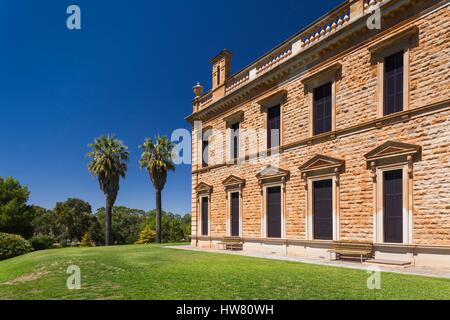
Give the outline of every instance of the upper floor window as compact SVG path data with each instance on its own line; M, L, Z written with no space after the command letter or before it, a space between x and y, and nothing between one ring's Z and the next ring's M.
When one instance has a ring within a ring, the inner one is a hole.
M280 146L280 137L281 119L280 114L281 110L281 106L277 104L277 106L269 108L267 112L267 148L269 149L276 148Z
M336 63L313 73L308 77L302 80L305 90L305 97L308 104L308 119L309 135L311 137L336 130L336 92L337 84L340 80L342 76L342 66L340 63Z
M239 134L240 130L240 123L238 122L233 124L232 124L230 128L231 130L231 139L230 143L231 147L231 159L238 159L240 156L239 148L240 144L240 138Z
M210 129L207 130L203 132L202 143L202 167L205 168L209 166L209 160L210 162L209 155L209 141L212 133Z
M313 100L313 132L315 136L322 133L328 132L332 130L332 83L330 82L326 84L314 89Z
M388 115L399 112L403 111L404 79L404 50L392 55L385 58L384 67L385 67L384 74L384 115Z
M377 94L377 116L378 118L405 111L410 110L410 80L411 50L419 44L419 28L416 26L412 26L388 37L384 37L378 40L372 45L368 49L371 54L371 61L377 68L377 81L378 85Z
M202 149L203 155L202 160L203 158L202 165L204 167L208 167L209 159L209 141L207 140L203 140L202 145Z
M241 138L241 132L240 128L244 120L244 111L238 111L224 118L225 123L227 130L226 135L227 155L227 159L226 159L229 164L236 164L241 156L240 144Z

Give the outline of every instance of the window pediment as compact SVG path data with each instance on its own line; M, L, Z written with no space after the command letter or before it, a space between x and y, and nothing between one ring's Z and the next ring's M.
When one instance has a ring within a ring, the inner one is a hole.
M281 105L285 100L287 96L287 90L283 89L262 98L258 101L257 102L257 103L261 108L262 113L268 111L266 110L277 105Z
M245 184L246 180L241 178L234 175L230 175L228 178L223 181L223 186L224 184L225 188L229 188L232 187L237 186L240 188L242 188Z
M259 173L258 173L256 177L261 182L259 183L269 180L285 181L289 176L290 175L290 171L282 169L277 167L271 166L267 166Z
M306 173L319 170L323 170L340 168L344 166L346 161L339 159L323 155L317 155L312 158L299 167L300 172L302 173Z
M316 87L320 86L328 82L331 82L336 80L338 73L342 68L342 66L340 63L336 63L332 65L313 74L302 80L302 82L305 86L307 90L311 90Z
M421 146L417 145L399 142L393 141L388 141L366 154L365 157L368 161L373 161L395 157L404 156L414 155L420 152Z
M210 185L204 182L201 182L195 187L195 191L199 194L208 193L208 194L212 193L213 189L214 188Z
M391 47L396 48L392 50L398 50L399 47L404 47L409 46L411 41L419 32L419 28L417 26L413 26L400 32L392 36L379 41L373 45L368 48L369 52L376 55L387 55L391 53Z
M244 111L239 111L225 118L224 119L228 127L236 123L240 123L243 122L244 118Z

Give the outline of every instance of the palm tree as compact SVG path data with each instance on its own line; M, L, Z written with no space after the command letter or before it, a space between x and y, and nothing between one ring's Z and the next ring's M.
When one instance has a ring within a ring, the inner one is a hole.
M129 157L128 147L114 137L114 135L105 135L95 139L94 143L88 145L92 150L86 155L92 159L88 166L88 169L93 175L98 177L98 179L101 191L104 193L106 202L105 211L105 245L108 246L112 245L112 228L111 224L112 218L112 210L118 194L120 177L124 178L127 168L126 162L128 161Z
M167 179L167 175L169 171L175 171L175 166L172 160L173 154L172 154L174 146L172 142L166 137L157 136L156 144L150 139L146 139L144 143L140 148L144 151L141 156L140 163L141 168L145 168L148 172L153 185L156 191L156 243L161 243L161 214L162 210L161 199L161 193L165 186Z

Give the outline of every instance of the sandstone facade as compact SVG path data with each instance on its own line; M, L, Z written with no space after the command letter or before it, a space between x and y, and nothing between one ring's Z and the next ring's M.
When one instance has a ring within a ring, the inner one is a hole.
M448 1L416 0L378 1L376 5L381 9L382 30L368 30L366 23L372 12L368 9L369 1L351 0L332 12L328 18L335 14L343 20L342 26L318 36L313 44L306 44L310 30L304 31L287 42L287 51L281 47L234 76L227 74L230 66L225 64L222 83L216 82L213 90L194 99L194 113L187 119L191 122L202 121L202 130L193 129L192 222L193 246L215 246L224 236L229 235L230 211L228 190L223 182L232 175L242 181L237 189L241 192L241 236L244 240L246 249L297 255L325 257L331 242L315 240L308 234L310 209L308 203L308 177L312 175L329 174L336 179L336 233L333 240L350 240L375 242L378 257L410 259L418 265L450 265L450 33L450 13ZM281 105L281 147L254 163L249 161L256 143L260 152L265 149L265 136L261 135L251 143L241 143L239 164L226 163L229 148L226 143L213 135L209 142L209 157L217 161L205 167L198 163L200 131L211 128L227 137L228 119L239 117L241 130L266 128L265 101L278 101ZM385 163L392 165L404 165L408 173L405 189L405 231L409 234L401 244L384 244L377 235L379 207L376 170ZM378 50L387 50L400 44L408 53L405 67L407 92L403 111L386 116L379 113L383 103L380 93L380 70ZM334 70L334 125L332 131L316 136L311 134L311 111L308 90L309 79L329 74L330 68ZM283 189L283 236L277 240L265 236L264 184L256 177L268 164L290 173L280 183ZM306 175L299 167L316 156L342 160L346 164L336 170L328 168L308 171ZM201 210L198 198L204 195L209 196L209 234L203 236L200 229ZM392 157L371 161L366 157L370 152L383 145L398 153ZM421 149L413 154L401 154L404 150L396 143L416 146ZM316 27L331 24L332 20L316 22ZM349 17L339 16L339 12L348 12ZM214 68L216 81L218 69ZM266 61L273 62L268 68Z

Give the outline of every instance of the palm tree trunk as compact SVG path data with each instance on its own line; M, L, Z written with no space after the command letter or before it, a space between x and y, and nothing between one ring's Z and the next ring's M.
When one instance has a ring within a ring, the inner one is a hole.
M106 203L105 212L105 246L111 246L112 244L112 207L107 199Z
M156 243L161 243L161 216L162 212L161 199L161 190L156 190L156 210L157 208L156 217Z

